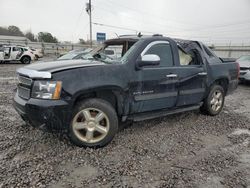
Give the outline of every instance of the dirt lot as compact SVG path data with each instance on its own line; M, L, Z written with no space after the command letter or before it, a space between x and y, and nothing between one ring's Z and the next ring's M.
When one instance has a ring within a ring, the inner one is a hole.
M225 108L220 115L213 117L202 115L197 112L190 112L138 123L120 132L107 147L95 150L79 148L72 145L65 136L40 131L25 125L12 106L13 91L15 87L15 69L23 65L9 64L0 66L0 187L109 187L235 187L250 187L250 86L241 85L235 93L227 97Z

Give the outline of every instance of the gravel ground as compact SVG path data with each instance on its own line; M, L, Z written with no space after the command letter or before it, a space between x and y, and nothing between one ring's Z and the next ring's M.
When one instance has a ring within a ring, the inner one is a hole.
M235 187L250 187L250 86L240 85L238 89L234 94L227 97L226 105L222 113L215 117L202 115L195 111L137 123L119 132L110 145L96 150L79 148L71 144L65 136L57 134L43 132L28 126L24 123L12 107L13 90L15 89L15 69L22 66L17 64L0 65L0 175L0 187L51 187L55 188L64 187Z

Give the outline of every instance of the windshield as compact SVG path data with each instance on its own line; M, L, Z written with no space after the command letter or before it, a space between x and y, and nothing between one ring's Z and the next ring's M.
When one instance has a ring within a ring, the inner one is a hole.
M126 48L126 42L122 41L121 43L109 44L104 44L96 48L89 53L85 54L83 54L77 58L89 60L96 60L101 61L107 64L122 64L126 62L127 56L133 51L134 47L133 47L134 42L130 42ZM123 55L124 51L125 53L128 47L129 48L128 52Z
M242 56L236 61L241 62L246 61L250 61L250 56Z
M80 53L68 53L64 55L57 59L60 60L68 60L72 59Z
M83 56L86 55L86 54L91 52L93 50L90 48L87 49L82 51L75 50L77 51L71 51L68 53L64 55L57 59L60 60L67 60L76 59L80 59L82 55Z
M104 44L96 48L89 53L84 54L79 57L79 58L83 59L92 60L98 60L108 64L119 63L120 60L122 56L122 53L124 45L122 44Z
M132 54L132 53L137 46L139 45L140 41L137 42L133 45L132 45L128 51L127 51L121 59L121 63L124 64L128 62L128 56L129 58L130 54Z

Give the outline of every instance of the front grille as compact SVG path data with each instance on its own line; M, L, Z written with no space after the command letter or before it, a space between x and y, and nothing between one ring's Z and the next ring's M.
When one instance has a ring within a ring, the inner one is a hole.
M22 76L19 75L18 78L19 83L27 86L31 86L32 82L32 79Z
M240 72L240 75L244 75L248 72Z
M30 79L30 78L19 75L18 76L18 83L19 81L17 89L18 96L24 99L28 100L30 97L32 83L32 79Z
M250 67L240 67L240 70L250 70Z
M18 84L17 93L18 91L18 96L25 99L29 99L30 97L30 89L23 87L19 85Z

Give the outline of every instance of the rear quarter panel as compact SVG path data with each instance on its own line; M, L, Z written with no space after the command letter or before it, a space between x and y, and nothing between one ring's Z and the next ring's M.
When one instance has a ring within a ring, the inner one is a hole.
M208 67L209 74L208 85L210 86L217 80L226 78L228 81L228 93L230 93L237 88L238 82L238 72L237 63L233 62L226 62L222 63L210 63Z

